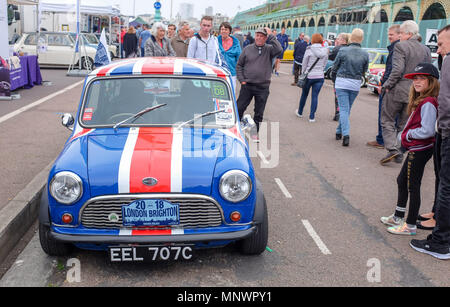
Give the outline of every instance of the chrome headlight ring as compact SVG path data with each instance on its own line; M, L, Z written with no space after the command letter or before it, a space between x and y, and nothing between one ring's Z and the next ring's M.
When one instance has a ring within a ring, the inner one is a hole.
M246 200L249 196L252 190L252 183L250 178L248 174L242 171L238 170L232 170L227 172L221 177L219 185L219 191L221 196L226 200L233 203L237 203Z
M83 193L83 184L81 178L76 174L71 172L63 171L55 174L50 183L49 188L50 193L52 197L60 203L66 205L70 205L78 201L82 197Z

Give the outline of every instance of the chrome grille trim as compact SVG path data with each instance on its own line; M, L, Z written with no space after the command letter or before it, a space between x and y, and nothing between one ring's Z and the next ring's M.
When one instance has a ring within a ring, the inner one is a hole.
M180 224L175 227L192 228L219 227L224 223L224 218L221 206L212 198L204 195L186 194L139 194L135 195L115 195L96 197L91 199L84 204L80 211L79 218L79 223L87 228L106 229L119 229L123 228L122 221L122 206L127 205L136 200L143 199L160 199L179 204L180 208ZM108 217L111 213L115 213L119 218L117 222L110 222Z

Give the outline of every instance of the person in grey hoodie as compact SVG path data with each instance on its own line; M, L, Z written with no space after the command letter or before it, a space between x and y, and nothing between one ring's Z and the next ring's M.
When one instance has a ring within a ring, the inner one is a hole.
M324 69L328 61L328 48L322 46L323 42L323 38L321 34L317 33L312 35L311 40L312 45L307 47L303 58L302 67L302 74L308 73L307 80L302 92L301 98L299 103L299 107L296 111L296 115L301 118L303 116L303 112L310 89L312 88L312 97L310 114L309 119L310 122L315 122L315 115L318 105L318 97L321 89L324 83Z

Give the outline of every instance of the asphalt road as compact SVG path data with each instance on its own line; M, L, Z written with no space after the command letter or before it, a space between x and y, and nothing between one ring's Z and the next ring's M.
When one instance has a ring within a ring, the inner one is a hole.
M344 148L335 138L334 101L331 83L327 81L320 94L316 123L309 123L307 117L300 119L295 116L301 91L291 85L290 64L283 64L281 77L274 77L265 116L268 128L268 142L262 142L257 149L252 145L253 161L257 175L263 184L269 212L269 241L267 251L259 256L241 256L234 245L221 249L199 251L194 261L147 264L111 264L105 252L76 251L70 257L56 258L46 256L40 248L36 234L0 281L0 286L21 285L62 286L66 287L81 286L244 286L423 286L450 286L448 263L413 251L408 245L411 238L391 235L379 221L380 217L393 213L397 198L396 178L402 166L393 163L383 167L378 163L386 151L367 147L366 142L375 138L377 126L377 97L363 88L352 110L350 147ZM11 133L34 134L30 141L22 142L18 139L13 139L26 157L34 155L36 137L39 133L39 148L48 148L33 168L36 172L56 157L69 133L60 125L56 112L67 111L74 112L81 89L79 85L58 102L48 102L2 124L2 143L6 125ZM434 174L431 160L425 173L422 185L422 212L430 211L434 197ZM71 268L70 259L78 259L80 267L80 282L71 282L67 278ZM31 166L26 160L19 160L13 172L26 173ZM2 173L0 187L10 186L11 182ZM425 238L429 232L418 230L417 238ZM304 114L309 112L309 101ZM39 131L44 131L42 138Z

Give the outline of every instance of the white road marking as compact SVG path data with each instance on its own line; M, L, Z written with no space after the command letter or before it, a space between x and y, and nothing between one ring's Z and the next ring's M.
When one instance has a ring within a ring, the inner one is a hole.
M311 237L312 237L316 244L324 255L331 255L331 253L330 251L323 242L315 231L312 226L309 222L308 220L302 220L302 222L304 226L308 232Z
M257 154L260 158L264 164L269 164L269 163L261 151L257 151Z
M284 194L286 198L292 198L292 196L287 189L283 183L279 178L275 178L275 180L281 190Z
M84 83L85 81L86 80L82 80L67 87L57 92L38 100L38 101L34 102L15 111L0 117L0 124L24 112L41 104L51 99L68 91Z

